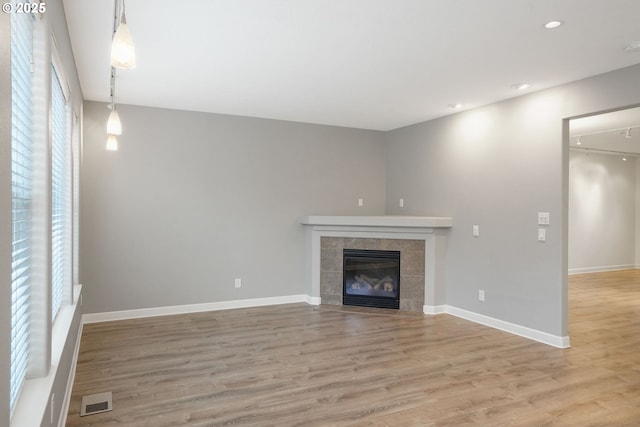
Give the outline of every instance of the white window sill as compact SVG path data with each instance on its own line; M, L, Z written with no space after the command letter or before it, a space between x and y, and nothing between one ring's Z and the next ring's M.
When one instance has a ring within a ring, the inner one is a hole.
M51 420L53 414L45 413L47 409L51 412L49 401L62 354L73 320L81 294L82 285L75 285L73 292L75 299L73 305L62 306L52 327L52 343L51 366L47 377L26 380L15 407L10 423L10 427L34 427L50 421L57 424L57 420ZM65 396L55 396L55 407L59 407Z

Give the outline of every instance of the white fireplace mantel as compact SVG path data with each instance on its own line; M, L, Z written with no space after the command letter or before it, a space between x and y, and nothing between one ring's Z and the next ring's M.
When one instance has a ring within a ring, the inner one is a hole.
M300 219L300 223L305 225L322 226L369 227L395 227L403 229L410 228L448 228L452 226L452 218L448 217L401 216L307 216Z
M427 314L436 314L444 311L445 295L443 268L446 246L447 230L453 226L451 217L397 216L305 216L298 221L306 227L306 247L307 281L311 291L312 303L320 304L320 275L321 237L337 237L423 240L425 244L425 294L423 311Z

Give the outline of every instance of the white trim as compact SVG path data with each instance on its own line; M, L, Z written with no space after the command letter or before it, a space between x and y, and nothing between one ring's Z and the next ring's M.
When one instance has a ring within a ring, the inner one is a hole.
M80 322L71 364L66 387L65 393L63 397L62 406L58 423L58 427L64 427L66 424L67 417L69 410L70 402L72 394L80 346L83 329L83 324Z
M423 305L423 312L424 314L433 315L446 313L447 306L445 305L432 306L430 305Z
M62 64L63 63L59 54L58 43L52 31L51 36L51 64L55 71L61 86L65 100L68 105L70 99L71 93L67 78L66 77L66 73Z
M303 302L312 305L320 305L321 298L302 294L284 296L194 304L118 311L86 314L82 315L82 324L160 316L232 309L295 303ZM423 305L423 312L428 315L447 314L522 337L559 348L570 348L570 341L568 336L562 337L508 322L448 305ZM77 348L74 357L77 358ZM74 359L74 372L76 359Z
M310 296L302 294L300 295L293 295L261 298L226 301L172 306L137 309L97 313L84 314L82 318L82 323L94 323L110 321L181 314L232 309L295 303L306 302L314 300Z
M374 227L390 227L413 228L436 228L440 227L449 228L452 226L452 218L448 217L399 216L393 215L382 215L380 216L307 216L300 218L299 222L304 225L321 226Z
M304 295L306 296L306 300L305 302L310 305L316 305L316 306L321 304L321 297L313 297L309 295Z
M568 272L569 275L580 274L601 272L614 271L633 269L637 269L639 267L633 264L629 264L625 265L602 266L596 267L589 267L569 269Z
M490 327L539 342L559 348L570 348L570 341L568 336L557 336L544 332L483 315L451 306L446 306L446 313L454 316Z
M434 306L444 301L444 282L442 278L444 259L445 236L440 234L439 229L432 228L416 227L412 228L400 227L343 226L339 225L330 226L318 225L306 226L305 235L306 257L306 288L310 289L312 298L320 298L321 237L373 238L378 239L395 239L424 240L425 248L424 305ZM316 217L305 217L301 221L312 222L307 218L318 218Z
M10 423L11 427L29 427L49 424L50 415L55 414L55 408L51 409L50 402L51 396L65 346L69 336L69 332L78 310L79 298L71 305L63 305L53 325L52 336L52 355L50 368L46 376L26 380L22 394L17 403ZM66 385L64 400L67 400L67 393L71 393L73 382L70 378ZM76 337L75 349L76 355L79 350L80 335ZM82 285L76 285L75 295L80 296L82 291ZM71 370L75 375L75 362L72 362ZM59 418L67 415L60 413ZM63 401L63 406L68 403Z

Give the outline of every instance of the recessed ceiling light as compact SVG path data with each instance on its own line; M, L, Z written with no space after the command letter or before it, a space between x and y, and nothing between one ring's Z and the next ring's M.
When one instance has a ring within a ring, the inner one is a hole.
M543 26L548 29L553 29L558 27L562 25L564 23L561 21L557 20L553 20L548 22Z
M454 110L462 108L462 104L458 103L454 104L449 104L449 108Z
M515 83L517 84L513 84L512 87L513 88L516 90L523 90L528 88L531 86L527 83Z

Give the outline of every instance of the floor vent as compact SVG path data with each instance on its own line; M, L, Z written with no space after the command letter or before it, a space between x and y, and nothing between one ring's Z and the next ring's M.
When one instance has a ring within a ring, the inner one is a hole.
M110 411L113 409L112 402L112 392L97 393L99 394L87 395L82 397L80 416L85 416Z

